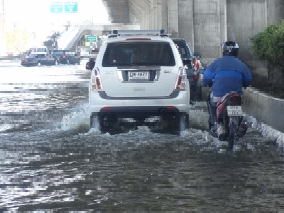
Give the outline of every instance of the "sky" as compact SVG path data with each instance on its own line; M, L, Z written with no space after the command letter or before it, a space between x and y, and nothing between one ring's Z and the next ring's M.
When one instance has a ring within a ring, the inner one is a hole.
M103 4L101 0L4 0L5 19L7 28L13 27L15 22L19 26L24 26L36 33L39 33L45 31L49 31L56 28L62 27L63 24L70 20L72 24L79 23L87 19L92 20L94 24L99 23L109 23L108 14L106 9ZM50 4L53 2L78 2L78 13L58 13L58 14L50 12Z

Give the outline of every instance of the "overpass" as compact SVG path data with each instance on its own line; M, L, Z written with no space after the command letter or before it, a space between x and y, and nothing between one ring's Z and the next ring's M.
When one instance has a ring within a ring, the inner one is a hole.
M115 29L122 30L120 29L129 30L136 30L140 29L140 25L129 25L117 24L113 24L90 25L83 25L85 24L72 26L67 30L65 31L56 39L58 44L58 49L70 49L75 51L76 50L76 46L78 46L78 43L84 35L102 35L106 32L108 33Z
M220 45L226 40L236 40L241 47L239 55L243 59L252 59L250 37L261 31L268 23L277 23L284 18L284 0L244 0L240 1L230 0L102 0L109 14L110 18L111 24L73 26L58 38L58 47L64 49L75 49L76 45L83 35L90 34L100 35L104 32L114 29L163 29L173 37L181 37L188 41L194 51L201 53L204 63L210 62L215 58L221 55Z

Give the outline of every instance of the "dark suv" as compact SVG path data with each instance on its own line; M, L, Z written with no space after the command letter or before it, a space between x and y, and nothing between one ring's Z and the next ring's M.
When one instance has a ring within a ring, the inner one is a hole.
M53 57L59 62L57 63L64 64L80 64L81 58L81 57L74 52L67 50L54 50L53 55Z
M184 66L187 66L186 73L187 71L187 77L189 81L190 85L190 101L201 101L202 91L202 87L200 79L200 73L201 67L199 66L200 62L201 55L198 53L193 53L188 43L184 39L180 38L172 38L173 42L176 44L180 54Z

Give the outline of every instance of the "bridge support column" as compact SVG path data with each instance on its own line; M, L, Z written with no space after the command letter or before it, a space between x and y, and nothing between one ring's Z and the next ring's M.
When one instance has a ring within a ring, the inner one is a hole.
M179 0L178 11L179 20L178 21L178 28L179 36L189 42L191 48L194 52L194 0Z
M179 22L178 15L179 11L178 9L179 1L177 0L168 0L168 27L167 32L171 34L171 37L179 37Z

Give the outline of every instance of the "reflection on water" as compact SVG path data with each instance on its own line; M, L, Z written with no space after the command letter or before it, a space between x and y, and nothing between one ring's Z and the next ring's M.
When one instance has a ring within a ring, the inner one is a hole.
M218 211L269 211L282 208L284 204L283 197L283 150L272 140L263 137L257 129L251 129L233 152L222 151L223 143L213 138L205 131L207 118L204 102L191 109L192 129L182 132L180 136L152 133L145 127L141 127L137 130L117 135L103 134L96 130L89 130L88 122L87 85L88 78L83 66L64 66L53 68L34 68L44 76L59 72L70 77L73 82L58 83L57 79L46 84L39 84L45 91L27 91L28 87L20 90L6 88L6 92L0 91L0 176L0 210L32 211L36 210L75 211L84 210L107 211L146 211Z

